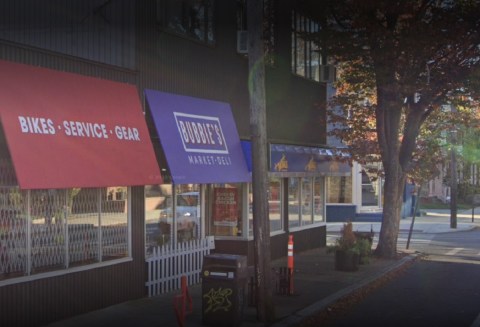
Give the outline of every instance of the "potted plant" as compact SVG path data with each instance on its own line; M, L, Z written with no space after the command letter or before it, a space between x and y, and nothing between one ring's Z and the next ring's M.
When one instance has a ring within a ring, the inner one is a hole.
M372 244L368 239L364 238L357 238L356 241L355 246L357 247L359 254L359 264L368 264L370 261Z
M352 222L346 222L342 228L340 237L336 240L335 245L329 247L329 251L334 252L335 258L335 269L342 271L354 271L358 270L359 256L360 253L353 230Z

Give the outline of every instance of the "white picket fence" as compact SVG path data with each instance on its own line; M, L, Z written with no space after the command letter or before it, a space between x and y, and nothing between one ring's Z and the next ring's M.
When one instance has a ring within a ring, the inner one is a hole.
M200 283L200 275L203 263L203 257L209 254L214 247L214 240L213 235L205 238L181 243L174 245L166 245L153 248L153 255L146 259L148 272L148 279L146 283L149 297L173 291L180 289L181 277L186 276L188 285L192 285Z

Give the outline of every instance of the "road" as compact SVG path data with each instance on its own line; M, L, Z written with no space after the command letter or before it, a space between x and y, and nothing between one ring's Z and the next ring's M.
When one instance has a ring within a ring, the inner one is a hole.
M342 308L339 313L331 316L326 322L322 322L322 326L336 327L345 326L407 326L411 327L418 326L465 326L476 327L480 326L480 228L469 231L437 234L413 233L409 248L426 254L423 259L419 260L404 272L369 294L359 302L354 302L349 306ZM399 233L398 248L405 248L408 235L407 230Z
M458 232L438 234L414 234L410 243L410 249L412 249L429 255L429 258L433 260L450 261L458 261L456 262L467 261L480 262L480 229L478 228L471 231ZM401 232L399 239L398 248L405 248L407 235Z
M452 327L471 326L477 318L480 312L480 264L423 260L417 262L404 273L368 295L364 300L348 309L346 309L334 318L322 326L336 327L345 326L406 326L413 327L419 326Z

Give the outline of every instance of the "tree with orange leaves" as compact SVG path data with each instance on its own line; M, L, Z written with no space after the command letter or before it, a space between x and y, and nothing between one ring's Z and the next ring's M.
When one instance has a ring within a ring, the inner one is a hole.
M420 148L430 151L431 144L419 142L422 128L428 131L429 124L435 122L436 115L441 115L443 106L460 96L474 98L478 97L478 74L480 62L480 0L404 0L400 1L378 0L327 0L321 1L305 0L301 3L317 10L309 10L321 23L321 30L316 37L323 50L338 62L347 64L343 71L349 85L339 85L338 92L347 96L335 98L338 104L347 108L355 119L347 121L340 136L346 141L359 162L374 159L382 163L385 182L383 220L378 243L375 253L382 257L391 258L397 255L397 242L404 185L415 164ZM363 142L353 142L354 138L358 141L363 132Z

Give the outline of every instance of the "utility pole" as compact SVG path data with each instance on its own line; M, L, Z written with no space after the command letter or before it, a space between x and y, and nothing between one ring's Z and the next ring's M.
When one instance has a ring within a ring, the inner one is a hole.
M265 78L263 29L263 1L247 1L248 51L249 75L248 84L250 99L250 127L252 146L252 156L253 212L254 246L257 319L266 324L274 320L274 311L272 299L271 280L270 230L268 211L268 200L267 196L268 186L266 119Z
M451 161L450 166L451 170L450 191L450 209L451 213L450 220L450 228L455 229L457 228L457 193L458 187L457 179L456 144L456 131L454 127L451 132ZM456 113L456 107L453 105L451 105L451 112L452 114Z

